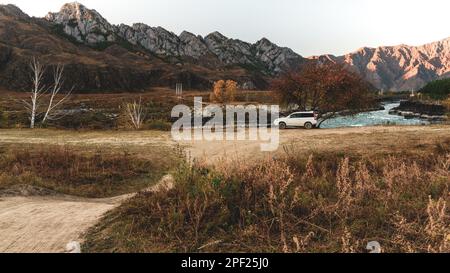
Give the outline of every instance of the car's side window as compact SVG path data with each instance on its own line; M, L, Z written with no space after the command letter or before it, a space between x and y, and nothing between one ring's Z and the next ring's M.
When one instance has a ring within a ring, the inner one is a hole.
M313 118L314 116L314 114L306 113L301 114L301 113L299 114L294 114L290 116L291 119L295 119L308 118Z
M304 118L313 118L314 116L314 114L308 113L304 114L301 114L301 117Z

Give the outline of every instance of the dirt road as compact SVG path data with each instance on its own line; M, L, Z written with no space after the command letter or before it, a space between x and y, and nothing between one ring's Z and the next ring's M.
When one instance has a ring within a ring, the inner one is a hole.
M308 154L314 151L343 151L347 152L356 151L361 151L363 146L367 152L386 152L403 151L407 149L429 145L434 145L439 142L450 141L450 126L381 126L377 127L362 127L335 129L307 130L284 130L280 131L280 143L277 151L261 153L261 141L200 141L184 142L183 144L189 146L188 150L193 158L203 158L209 161L224 158L237 157L249 160L266 156L270 156L284 154L286 151L298 153Z
M99 219L107 212L117 207L126 200L134 196L136 194L129 194L111 198L95 199L82 198L60 195L16 197L8 197L0 198L0 253L61 253L66 251L65 246L72 241L76 241L81 242L84 234L89 228L96 224ZM163 177L159 183L153 187L146 190L148 191L157 191L173 187L173 178L169 175Z
M144 153L146 148L150 149L161 146L173 146L178 144L185 147L191 156L195 158L205 157L211 159L234 156L250 158L256 158L269 155L274 153L262 153L260 147L261 142L257 141L190 141L176 142L172 140L170 132L143 131L135 132L107 131L90 131L84 132L52 130L0 130L0 145L44 144L59 145L68 145L94 147L101 147L134 149ZM311 130L280 130L280 144L276 153L284 152L285 148L295 148L297 152L308 152L314 150L318 151L358 149L362 146L375 150L398 150L417 145L425 145L450 139L450 125L439 125L435 126L385 126Z
M0 252L15 253L25 252L42 253L64 252L66 244L72 241L79 241L83 232L96 223L103 214L121 204L121 199L90 200L82 199L54 197L9 197L7 198L0 198Z
M0 252L63 252L66 244L73 240L80 240L84 232L95 223L106 212L118 206L128 196L106 199L88 199L59 196L49 196L45 197L10 197L0 198ZM267 153L260 153L260 142L246 141L212 141L183 142L178 143L186 147L193 158L205 158L209 160L217 160L224 157L242 157L250 159L282 153L285 148L297 153L307 153L314 150L348 151L359 150L363 147L369 152L376 151L381 152L386 151L401 150L432 145L444 141L450 141L450 126L419 126L415 127L376 127L321 130L291 130L281 131L280 147L277 152ZM143 147L152 147L160 145L177 145L170 137L170 133L152 132L86 132L82 133L65 131L41 130L32 131L28 130L0 130L0 145L44 144L97 146L137 148L144 151Z

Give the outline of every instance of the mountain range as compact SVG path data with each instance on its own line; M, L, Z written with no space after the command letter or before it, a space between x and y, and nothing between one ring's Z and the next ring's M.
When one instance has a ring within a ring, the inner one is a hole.
M14 90L26 88L28 80L27 64L32 56L38 56L50 64L62 63L66 65L66 73L70 74L66 82L80 91L126 91L143 89L153 86L172 86L181 81L187 88L208 89L214 80L226 78L236 80L243 89L266 89L272 78L285 71L297 70L307 63L328 62L343 63L351 70L358 73L379 89L397 91L401 90L418 89L430 81L441 78L450 77L450 38L437 42L417 47L403 45L391 47L363 48L355 52L342 56L327 55L305 58L286 47L281 47L264 38L253 44L227 37L216 31L204 37L185 31L178 35L161 27L152 27L142 23L114 25L109 23L101 14L78 3L66 3L59 12L50 13L44 18L30 17L14 5L0 5L0 87Z
M391 91L417 90L424 86L429 82L439 79L450 77L450 38L420 46L412 46L404 45L373 48L364 47L355 52L338 57L331 55L325 55L311 58L322 63L326 62L343 63L351 70L361 75L372 84L379 89Z

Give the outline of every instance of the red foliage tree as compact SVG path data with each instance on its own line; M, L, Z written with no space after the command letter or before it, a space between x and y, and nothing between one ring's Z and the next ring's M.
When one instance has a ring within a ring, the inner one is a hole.
M299 71L286 73L272 82L272 87L281 103L288 105L295 105L300 111L313 110L318 112L320 120L319 126L326 120L341 112L348 114L352 114L360 112L374 106L374 95L373 88L358 75L347 70L344 66L337 64L325 64L321 65L313 64L309 64Z

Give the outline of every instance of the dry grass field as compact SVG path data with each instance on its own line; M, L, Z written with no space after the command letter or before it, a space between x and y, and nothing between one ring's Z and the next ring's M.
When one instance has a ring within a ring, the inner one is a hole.
M18 129L0 130L0 240L4 246L0 251L15 252L61 252L68 240L85 240L84 251L95 252L197 252L208 251L283 252L363 252L366 240L379 239L387 252L406 252L447 251L446 236L449 232L448 209L444 206L449 200L450 173L448 159L450 151L450 126L398 126L313 130L281 130L281 144L277 152L262 153L258 142L173 142L169 132L153 131L76 131L41 129L36 130ZM175 188L167 192L139 194L135 197L104 199L138 192L153 185L167 172L175 178ZM68 225L79 226L68 233L64 231ZM40 238L45 238L50 244L43 246ZM70 206L72 218L65 217ZM184 155L192 160L179 160ZM276 188L267 187L273 182ZM24 236L36 233L40 236Z
M88 252L365 252L366 243L373 240L381 242L384 252L450 252L450 222L448 210L450 179L450 126L412 127L394 127L354 128L330 130L289 130L280 132L282 144L278 152L267 154L259 152L259 143L241 142L208 142L184 143L194 160L192 164L181 164L173 174L175 178L175 188L167 192L139 194L108 214L98 225L89 231L84 246Z
M175 91L169 88L155 88L137 93L99 93L72 94L69 98L58 110L63 110L64 114L54 120L50 120L45 125L39 124L38 126L42 128L78 130L126 130L131 129L125 109L125 104L137 101L141 101L146 113L145 120L142 129L151 130L159 130L168 131L171 127L171 114L172 108L176 105L181 104L193 106L194 101L194 97L202 97L204 102L208 102L210 98L210 92L202 91L188 90L184 91L181 99L176 96ZM0 128L29 128L29 119L28 114L25 110L23 100L29 101L29 93L23 92L0 91ZM273 103L273 94L268 91L240 91L236 98L238 104ZM49 98L43 98L43 105L45 101Z
M153 187L164 176L169 173L180 159L176 147L167 141L167 136L157 132L141 132L139 140L121 141L128 137L125 131L121 137L115 132L76 132L52 130L0 130L0 252L63 252L68 241L82 241L82 234L99 220L104 213L117 207L136 192Z

